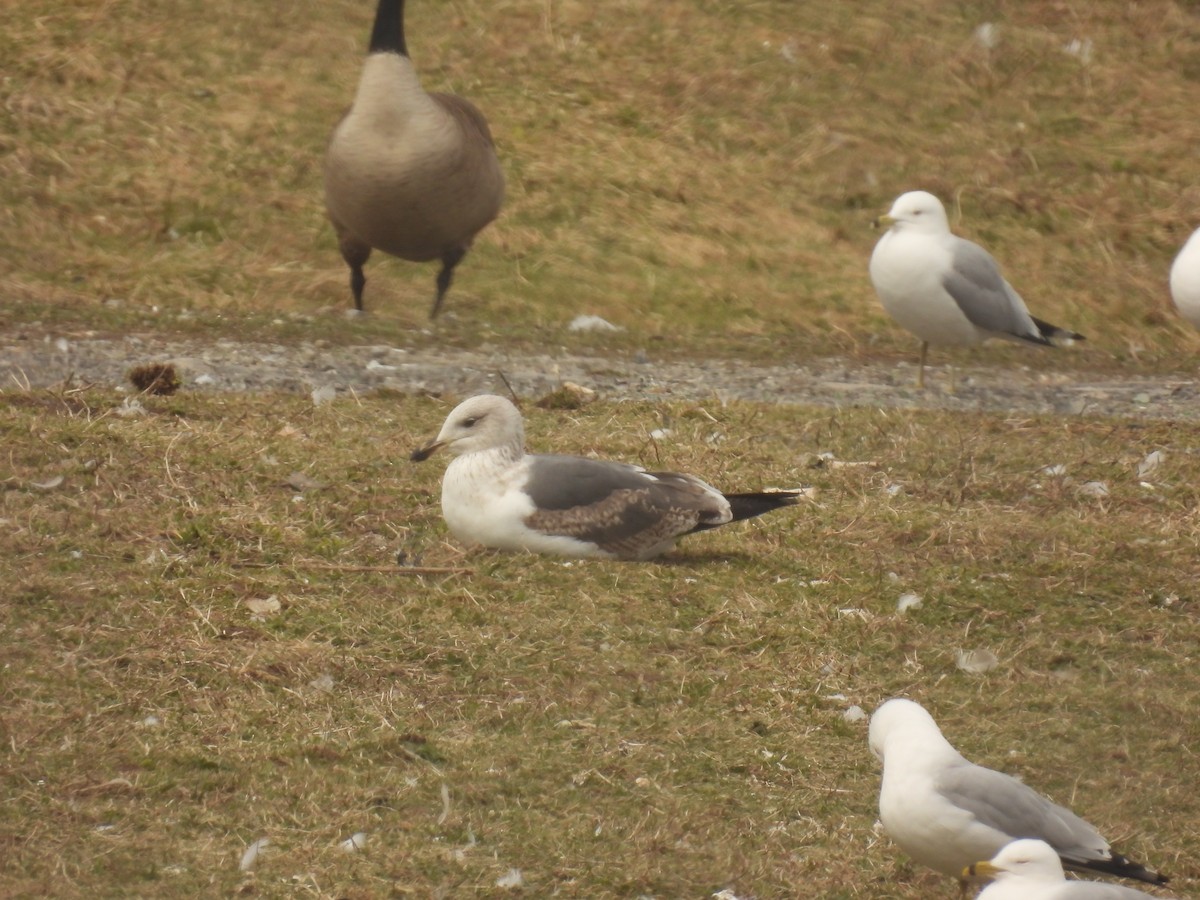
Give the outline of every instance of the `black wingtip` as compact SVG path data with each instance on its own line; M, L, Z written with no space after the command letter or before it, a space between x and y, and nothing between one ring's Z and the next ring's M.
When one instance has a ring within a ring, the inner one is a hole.
M1051 324L1035 317L1031 317L1043 338L1050 342L1059 341L1083 341L1087 338L1081 334Z
M738 521L755 517L782 507L796 505L805 493L803 489L795 490L778 490L724 495L729 502L733 516L732 521Z
M1110 860L1093 860L1081 861L1064 859L1063 863L1066 868L1082 871L1111 875L1155 885L1165 885L1170 881L1169 877L1148 868L1123 856L1114 853Z
M379 0L369 46L369 53L394 52L406 57L408 56L404 30L404 0Z

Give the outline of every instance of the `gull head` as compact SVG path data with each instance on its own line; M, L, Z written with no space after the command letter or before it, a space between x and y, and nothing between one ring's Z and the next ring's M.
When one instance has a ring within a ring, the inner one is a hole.
M447 417L437 437L412 452L412 461L423 461L442 448L447 448L452 454L457 455L500 448L509 448L519 455L524 449L524 435L522 418L518 409L508 399L495 395L479 395L462 402Z
M965 868L962 873L963 880L1001 880L1010 876L1044 882L1061 882L1065 880L1064 871L1058 853L1045 841L1034 839L1022 839L1008 843L993 859L978 862Z
M893 231L910 230L924 233L937 234L950 233L949 224L943 204L936 196L924 191L914 191L903 194L896 199L888 213L875 220L877 225L890 227Z
M869 746L873 754L882 761L889 742L908 739L913 736L920 738L930 734L940 735L940 731L930 714L914 701L901 698L893 698L880 705L872 715L869 726Z

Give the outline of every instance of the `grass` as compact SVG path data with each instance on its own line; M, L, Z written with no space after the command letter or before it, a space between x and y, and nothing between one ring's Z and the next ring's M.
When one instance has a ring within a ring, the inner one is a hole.
M1044 361L1046 366L1172 370L1200 349L1200 340L1172 311L1164 283L1171 258L1197 223L1198 135L1192 116L1200 25L1188 4L859 3L832 10L778 1L747 4L622 0L599 9L563 2L411 4L410 42L427 84L469 95L489 114L509 179L508 203L462 268L443 323L428 331L433 268L377 258L369 268L368 321L345 321L347 278L321 205L320 158L327 134L352 94L373 9L367 1L192 5L141 0L56 4L39 0L4 13L0 50L10 65L0 92L0 281L7 327L216 331L277 340L320 331L334 341L593 346L562 328L576 313L598 313L628 329L616 346L629 351L665 338L655 351L783 358L828 352L911 357L914 343L879 310L864 269L876 235L868 225L903 190L926 187L947 200L958 230L989 245L1038 314L1087 333L1090 344ZM999 43L988 50L973 35L985 23L994 23Z
M820 494L808 507L692 539L661 565L578 563L465 551L446 534L436 507L440 464L410 467L406 451L436 429L452 400L374 393L320 407L292 395L148 397L138 415L114 391L2 387L0 674L0 893L16 896L426 896L703 897L726 887L746 897L950 897L954 887L907 862L873 827L878 774L859 724L842 714L903 692L926 703L961 750L1074 805L1128 853L1172 873L1178 897L1199 888L1195 739L1200 430L1185 423L707 404L608 403L573 412L527 411L531 445L692 470L728 487L814 483ZM429 87L464 92L489 114L509 182L508 204L460 269L442 321L428 323L434 268L378 258L369 264L368 317L347 318L347 277L321 206L320 157L328 131L351 97L372 12L368 2L30 2L0 10L0 329L11 335L147 332L270 340L581 351L780 360L832 354L912 362L916 343L885 319L866 278L873 219L903 190L925 187L946 199L958 232L988 244L1038 316L1088 334L1088 344L1036 358L1046 368L1192 374L1200 335L1180 325L1165 292L1167 266L1198 220L1200 127L1194 115L1200 24L1193 3L683 2L412 2L409 45ZM627 329L603 338L563 330L576 313L599 314ZM956 668L958 650L991 649L1001 666L978 677ZM464 572L420 575L392 568L395 557ZM250 872L237 867L247 845L271 840ZM1139 479L1137 465L1154 449L1166 453L1161 469ZM984 22L998 25L999 43L988 51L973 35ZM669 443L646 441L665 413L674 421ZM1026 360L1019 349L986 348L983 360ZM356 831L369 835L361 854L337 848ZM925 598L919 611L894 611L906 591ZM1079 493L1092 480L1106 483L1107 497ZM325 486L287 487L297 472ZM524 888L497 885L519 868Z
M0 622L5 641L0 883L8 894L177 897L185 895L703 897L727 887L741 897L928 897L955 889L909 863L873 829L878 776L862 724L843 721L844 709L903 693L924 701L967 755L1017 774L1096 821L1123 850L1171 872L1180 897L1200 886L1192 715L1200 699L1192 650L1199 637L1196 555L1200 428L1178 424L866 410L801 410L752 405L595 404L580 412L526 410L532 446L617 456L702 473L728 486L810 483L819 493L803 508L689 539L662 564L610 564L465 551L446 533L436 504L441 464L408 464L404 454L437 428L451 401L376 394L314 408L306 397L183 394L144 400L145 414L125 416L117 393L61 390L8 393L0 414L7 473L0 517L10 572ZM983 676L958 670L958 650L991 649L1001 665ZM415 576L393 568L397 552L427 567L464 568L459 574ZM244 849L263 836L271 841L247 874L237 868ZM1152 449L1164 451L1162 466L1140 482L1136 467ZM675 422L669 443L646 443L664 413ZM921 609L896 613L897 597L910 590L924 598ZM359 831L369 835L363 853L344 853L337 845ZM324 486L300 491L285 485L299 471ZM1078 492L1088 479L1106 483L1104 499ZM257 614L250 602L272 598L280 609ZM522 890L496 886L515 867Z

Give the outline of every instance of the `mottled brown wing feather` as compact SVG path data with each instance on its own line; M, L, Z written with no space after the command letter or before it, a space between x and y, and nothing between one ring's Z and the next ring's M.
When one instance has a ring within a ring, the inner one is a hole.
M705 485L692 477L673 473L645 473L635 466L576 457L540 455L532 457L530 478L525 488L538 509L525 521L529 527L546 534L567 536L595 544L605 551L626 558L639 557L656 546L695 529L699 525L729 521L728 506Z
M635 491L623 490L612 493L602 500L591 505L559 510L537 510L525 521L529 527L546 534L567 536L594 544L603 550L623 558L636 558L656 546L691 530L700 516L696 511L674 507L660 508L653 501L651 488Z

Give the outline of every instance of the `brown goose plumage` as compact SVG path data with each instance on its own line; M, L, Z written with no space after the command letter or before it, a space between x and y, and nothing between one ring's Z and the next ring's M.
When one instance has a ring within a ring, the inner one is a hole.
M504 181L488 125L479 110L463 97L423 91L407 51L403 20L404 0L380 0L366 60L352 107L333 130L324 162L325 199L328 213L337 233L341 252L351 271L351 287L357 309L362 310L363 268L374 248L409 261L442 260L431 317L438 315L455 268L468 251L476 234L496 217L503 201Z

